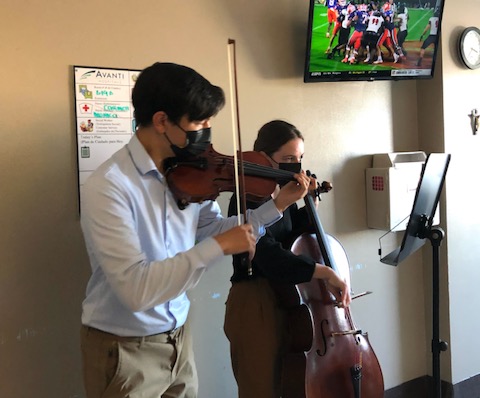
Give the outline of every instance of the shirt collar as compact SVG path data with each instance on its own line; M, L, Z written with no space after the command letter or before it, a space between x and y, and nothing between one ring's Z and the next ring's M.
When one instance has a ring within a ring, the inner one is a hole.
M139 140L136 134L132 136L132 137L127 146L131 157L134 164L141 174L145 175L150 172L154 171L157 175L161 175L152 159L147 152L144 147Z

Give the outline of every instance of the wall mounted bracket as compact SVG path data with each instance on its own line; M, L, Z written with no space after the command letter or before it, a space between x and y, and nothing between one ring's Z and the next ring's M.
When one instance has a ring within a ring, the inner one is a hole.
M480 125L480 115L477 110L478 109L472 109L471 113L467 116L469 116L471 120L471 126L473 134L476 135L479 129Z

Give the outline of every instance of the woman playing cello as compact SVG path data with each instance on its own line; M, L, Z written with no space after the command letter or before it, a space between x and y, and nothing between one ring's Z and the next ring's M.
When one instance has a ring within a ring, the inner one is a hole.
M302 255L295 255L289 250L289 246L299 233L304 232L309 223L307 212L293 203L284 213L284 217L266 229L267 233L257 243L256 252L251 264L252 274L248 273L237 256L233 258L234 272L231 280L232 284L227 301L224 327L226 335L230 342L232 366L238 386L238 398L281 398L281 380L283 359L287 352L287 315L272 287L272 283L285 283L294 285L314 279L323 279L326 283L328 290L334 295L341 306L349 306L351 298L347 283L339 277L333 269ZM275 164L290 163L300 163L304 153L304 138L296 127L284 121L275 120L266 124L260 129L253 150L265 153ZM235 198L231 198L229 215L236 213ZM259 204L247 201L247 207L252 208ZM272 195L273 199L279 188Z

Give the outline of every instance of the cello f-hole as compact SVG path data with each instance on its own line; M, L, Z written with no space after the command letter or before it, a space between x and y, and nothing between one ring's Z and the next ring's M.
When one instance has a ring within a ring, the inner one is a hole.
M323 350L322 352L319 348L315 351L318 356L322 356L326 355L327 351L327 345L326 334L324 328L324 327L328 326L328 319L324 319L320 322L321 334L323 346Z

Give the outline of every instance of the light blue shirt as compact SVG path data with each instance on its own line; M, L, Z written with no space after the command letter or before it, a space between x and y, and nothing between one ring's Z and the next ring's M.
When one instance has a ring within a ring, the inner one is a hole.
M82 324L121 336L145 336L165 332L185 324L190 304L186 292L195 286L207 268L224 256L222 249L212 237L237 225L237 218L223 218L218 205L215 201L206 201L201 204L192 203L183 210L179 209L163 175L158 170L136 135L129 143L98 168L85 182L82 193L81 224L92 270L83 305ZM248 218L258 238L265 233L264 227L276 222L281 217L272 200L255 210L249 212Z

